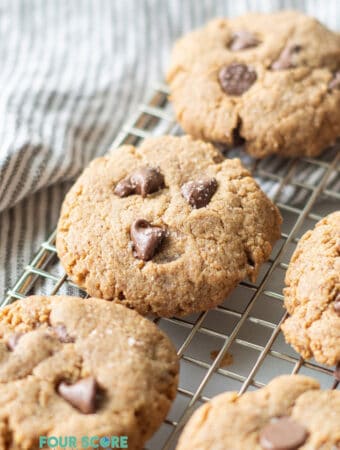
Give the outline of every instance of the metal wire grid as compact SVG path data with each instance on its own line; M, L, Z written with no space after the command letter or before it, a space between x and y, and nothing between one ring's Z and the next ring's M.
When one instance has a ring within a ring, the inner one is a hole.
M331 369L310 361L305 361L283 342L280 326L286 316L282 307L282 290L284 274L291 254L301 234L316 223L324 215L339 208L340 195L337 186L340 155L339 148L335 147L326 152L321 159L282 160L269 158L258 163L240 152L235 154L242 157L258 181L270 191L270 195L279 207L284 218L284 226L281 239L275 248L269 262L264 264L258 283L242 282L226 302L213 310L186 318L154 319L157 324L169 334L177 347L181 363L181 378L176 401L167 419L148 445L151 450L168 450L174 448L181 429L196 407L216 394L225 390L238 390L240 394L264 386L272 377L281 373L304 373L318 378L324 388L336 387ZM39 251L0 305L4 306L33 293L55 294L64 292L86 296L67 277L58 263L55 246L55 231L41 245ZM142 104L114 141L113 148L123 144L137 145L143 138L164 134L182 134L175 121L167 99L168 93L166 85L156 85L149 102ZM204 354L212 341L218 348L216 358L210 359ZM231 352L234 362L226 367L221 366L225 357ZM302 180L300 175L309 171L315 175Z

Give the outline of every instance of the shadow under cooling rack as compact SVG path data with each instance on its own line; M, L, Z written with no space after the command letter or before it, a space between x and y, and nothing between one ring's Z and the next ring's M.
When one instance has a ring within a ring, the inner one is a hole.
M287 265L298 240L302 234L324 216L339 208L339 163L340 157L339 146L327 150L319 159L306 158L289 160L278 157L270 157L260 161L253 160L240 148L229 151L227 157L239 157L248 168L266 193L278 206L283 217L282 235L273 250L270 260L263 265L256 284L245 280L239 285L223 304L213 310L183 318L155 319L157 325L168 334L177 348L181 366L180 381L177 397L167 419L148 444L148 450L171 449L175 447L180 430L195 409L213 396L230 389L242 393L262 387L276 375L294 373L306 374L318 379L323 388L335 387L332 370L313 361L304 361L286 344L280 331L280 325L286 316L282 304L282 292ZM8 293L1 306L23 298L31 294L61 294L86 296L85 292L81 291L68 279L59 262L55 251L55 231L40 247L38 253L26 267L20 278ZM149 101L141 105L135 115L125 125L112 145L113 149L123 144L137 145L145 138L164 134L181 135L182 131L176 122L167 99L168 94L166 86L157 84Z

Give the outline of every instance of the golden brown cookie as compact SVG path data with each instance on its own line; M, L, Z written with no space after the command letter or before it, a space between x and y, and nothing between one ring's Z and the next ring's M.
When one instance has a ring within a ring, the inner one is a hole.
M279 154L290 157L303 155L317 156L340 135L340 35L329 30L316 20L294 11L283 11L270 14L258 14L252 13L233 19L217 19L183 37L175 45L167 77L177 118L186 132L198 138L231 145L243 138L246 142L246 149L252 156L260 158L270 154Z
M270 255L273 243L279 238L281 218L277 209L265 195L238 159L224 159L219 151L209 144L186 137L165 136L146 140L140 147L125 146L113 151L110 155L94 160L81 176L67 195L63 205L57 231L57 250L64 268L73 281L86 290L90 295L110 300L115 300L144 314L151 312L160 316L182 315L208 309L222 302L231 290L245 277L255 278L261 265Z
M315 228L309 231L301 238L289 264L285 281L287 286L284 291L284 304L290 316L281 326L286 340L305 358L314 357L318 362L330 365L340 362L340 210L328 216L316 224Z
M340 447L340 391L319 390L319 384L311 378L299 375L290 376L286 375L276 378L265 387L255 392L250 392L238 397L236 392L225 393L216 397L198 409L193 415L186 426L180 438L177 450L308 450L334 450Z
M0 311L0 450L38 450L40 436L75 436L78 440L78 447L82 436L94 437L128 436L128 449L141 450L145 442L155 431L164 419L175 396L178 376L178 362L175 350L169 340L155 325L138 314L120 305L91 298L86 300L72 297L40 297L36 296L14 303Z

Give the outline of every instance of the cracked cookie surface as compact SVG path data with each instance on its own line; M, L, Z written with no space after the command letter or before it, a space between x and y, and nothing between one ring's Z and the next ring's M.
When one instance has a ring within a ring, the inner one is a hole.
M178 372L178 362L175 350L166 336L153 324L135 312L122 306L96 299L83 299L71 297L39 297L35 296L16 302L0 311L0 450L36 450L39 446L39 436L76 436L80 440L81 436L128 436L129 449L141 450L145 442L159 426L167 413L176 393ZM91 409L84 410L90 395L97 394L96 402ZM77 390L69 387L78 386Z
M225 159L212 145L187 137L164 136L145 140L140 147L125 146L115 150L108 156L94 160L81 176L67 195L63 205L57 233L57 250L63 266L73 281L85 289L90 295L120 302L145 314L150 312L160 316L182 315L208 309L222 302L230 291L247 275L254 279L261 265L270 255L273 243L279 238L281 218L277 209L265 195L238 159ZM130 174L145 166L157 169L165 183L144 197L131 189L124 188L131 180Z
M197 138L232 145L241 137L245 140L246 149L252 156L262 158L269 154L278 154L291 157L303 155L317 156L340 135L340 35L327 29L315 19L293 11L285 11L272 14L258 14L252 13L233 19L217 19L181 38L175 45L167 77L177 118L185 131Z
M319 383L311 378L299 375L277 377L265 387L255 392L248 392L239 397L236 392L230 392L219 395L198 409L193 415L186 426L180 438L177 450L262 450L266 449L277 450L289 449L310 450L334 450L340 447L340 391L332 390L319 390Z
M301 238L289 264L285 282L287 286L284 290L284 304L290 316L283 324L282 328L286 341L292 345L304 358L314 357L318 362L330 365L340 363L340 313L337 309L337 305L340 300L340 211L329 215L316 224L315 228L309 231Z

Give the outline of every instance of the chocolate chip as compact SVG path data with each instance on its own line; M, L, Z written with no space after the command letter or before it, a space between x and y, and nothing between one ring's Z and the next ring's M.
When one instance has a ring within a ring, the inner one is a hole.
M7 346L9 350L13 351L17 345L20 339L23 335L23 333L17 332L19 333L15 333L11 335L10 335L7 341Z
M294 58L294 57L297 53L301 51L301 47L302 46L294 44L296 45L287 45L282 51L279 57L276 61L272 63L271 68L271 69L276 70L283 70L295 67Z
M149 194L156 192L164 187L164 178L158 169L147 167L139 168L117 184L114 193L120 197L124 197L128 196L132 194L138 194L145 198Z
M331 91L336 89L340 89L340 70L334 74L334 75L328 86L329 90Z
M223 66L220 71L218 76L222 88L227 94L235 96L239 96L248 90L257 79L257 75L254 69L244 64L234 63L228 66Z
M66 325L60 324L54 327L53 326L53 330L56 334L61 343L71 343L75 342L75 339L69 335L65 326Z
M182 195L191 206L197 209L204 207L208 204L213 196L217 189L217 182L215 178L205 178L197 180L190 181L181 186L181 191Z
M147 194L153 193L159 190L164 187L164 176L160 173L159 169L150 168L146 167L136 171L131 175L131 182L133 186L135 186L136 193L142 195L142 197L146 197Z
M166 231L162 228L157 226L153 226L147 221L143 219L137 219L131 226L130 234L132 242L133 242L134 256L142 260L147 261L153 258L156 252L159 248L162 242L166 235Z
M338 293L335 298L333 304L334 311L340 316L340 293Z
M85 414L90 414L96 412L96 401L97 389L98 387L96 381L93 377L89 377L79 381L74 384L70 385L64 382L61 382L58 387L57 390L61 397L81 412Z
M263 428L260 434L260 443L263 449L270 450L294 450L299 448L306 440L308 436L308 432L305 428L289 417L282 417L272 421Z
M127 178L122 180L115 186L114 193L120 197L126 197L135 193L135 190L131 183L130 178Z
M244 30L240 30L240 31L235 32L232 37L232 40L230 46L230 50L233 51L238 51L250 48L255 47L259 44L259 42L255 35L252 33Z

